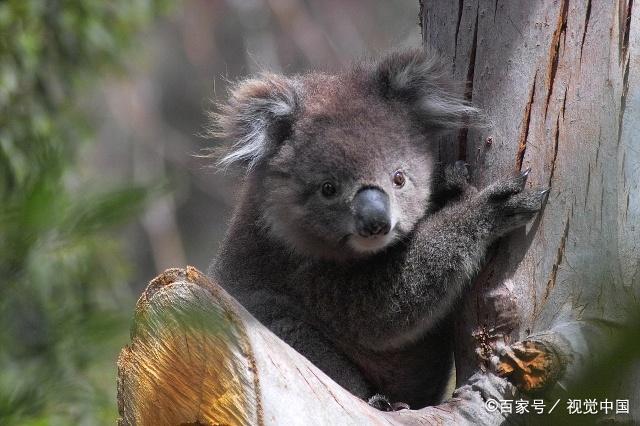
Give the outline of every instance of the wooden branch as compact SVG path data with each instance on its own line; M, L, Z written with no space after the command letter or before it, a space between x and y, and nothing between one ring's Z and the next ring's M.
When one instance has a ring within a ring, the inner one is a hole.
M387 413L376 410L342 388L307 360L263 326L222 289L194 268L167 270L151 282L138 301L131 334L131 344L123 349L118 360L118 398L120 425L200 424L205 425L292 425L359 424L424 425L436 423L453 424L499 424L506 419L498 411L490 412L484 406L486 399L513 399L518 391L512 384L489 371L479 370L454 392L453 398L436 407ZM526 366L530 359L529 343L524 342L495 354L503 375L516 376L526 384L540 378L531 376ZM552 343L552 338L540 339L548 346L532 344L537 354L546 361L545 371L556 372L563 370L566 364L562 345Z

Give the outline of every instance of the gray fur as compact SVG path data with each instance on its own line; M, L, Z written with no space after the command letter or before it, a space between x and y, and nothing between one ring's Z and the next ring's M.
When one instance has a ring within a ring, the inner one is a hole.
M376 75L381 86L386 88L383 92L386 97L404 100L410 104L414 112L419 115L424 126L428 127L431 133L437 130L446 130L463 126L477 125L482 122L482 117L479 111L468 102L459 96L461 85L453 83L450 79L444 65L437 56L433 55L428 56L420 50L410 50L393 53L382 59L378 65Z
M212 136L222 136L235 140L231 150L218 161L218 166L225 168L237 163L245 163L249 171L262 158L269 154L269 146L268 139L278 137L279 130L277 125L291 120L296 111L298 104L297 83L293 79L271 74L264 74L258 79L252 79L246 80L232 90L227 104L221 107L221 112L211 114L213 119Z
M242 160L251 167L245 178L243 193L227 235L209 273L258 319L343 386L364 399L378 392L416 408L439 402L451 367L451 313L467 283L480 267L491 242L531 219L542 205L541 191L524 191L526 175L510 176L478 192L466 183L466 168L458 162L439 173L432 158L430 139L435 133L473 119L475 110L448 90L443 76L424 55L414 51L392 55L374 64L361 64L339 75L309 74L290 79L272 76L263 81L250 80L247 87L241 82L221 117L225 134L237 142L224 163ZM389 195L392 229L387 235L363 238L354 231L353 197L361 188L375 188ZM394 186L392 180L396 170L403 170L407 179L403 187ZM328 198L320 193L324 182L335 183L336 194ZM273 107L283 99L290 108Z

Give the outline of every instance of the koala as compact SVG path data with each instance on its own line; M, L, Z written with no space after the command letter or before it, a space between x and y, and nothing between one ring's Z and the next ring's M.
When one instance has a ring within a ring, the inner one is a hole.
M528 172L508 176L479 191L467 183L467 167L461 162L440 169L435 161L434 139L444 131L458 129L477 119L478 111L457 94L438 60L418 50L391 53L379 60L359 63L338 74L310 73L291 77L269 74L239 82L231 91L229 100L214 116L217 136L233 141L218 163L223 167L235 166L244 171L242 190L226 236L208 273L254 316L343 387L365 400L379 393L388 400L419 408L440 402L452 367L452 322L457 301L482 264L490 245L498 238L527 223L541 208L545 191L524 188Z

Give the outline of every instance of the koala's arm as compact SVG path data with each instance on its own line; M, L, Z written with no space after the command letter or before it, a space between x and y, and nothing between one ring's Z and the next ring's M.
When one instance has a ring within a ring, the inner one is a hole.
M462 197L459 202L445 206L434 213L426 216L417 226L407 247L406 256L402 259L401 276L398 283L407 292L412 305L429 307L431 318L436 319L448 313L451 305L471 277L478 272L486 256L488 247L498 238L517 228L526 224L541 208L546 191L534 190L523 190L528 172L502 180L476 193Z

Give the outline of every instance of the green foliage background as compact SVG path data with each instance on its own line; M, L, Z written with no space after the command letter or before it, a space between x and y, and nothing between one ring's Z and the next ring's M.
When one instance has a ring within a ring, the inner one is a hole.
M107 72L117 69L137 32L166 8L162 0L14 0L0 2L0 394L0 425L81 424L113 424L117 415L115 407L115 360L118 350L128 339L127 333L134 300L126 282L127 272L120 245L104 231L129 220L141 209L149 192L144 188L90 188L74 179L79 146L91 142L91 131L76 102L87 88Z

